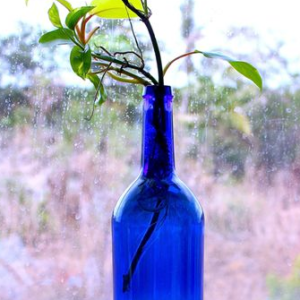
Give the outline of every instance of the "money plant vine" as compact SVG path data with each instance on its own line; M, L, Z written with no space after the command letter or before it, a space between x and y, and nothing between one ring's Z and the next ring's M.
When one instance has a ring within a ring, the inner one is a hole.
M43 44L71 44L72 46L70 53L70 64L73 71L84 80L88 80L94 85L95 91L94 105L101 105L106 101L107 97L104 81L105 76L110 76L113 80L124 83L140 85L144 86L153 85L163 87L165 83L164 77L172 65L179 60L191 55L199 54L209 59L220 59L226 61L239 73L252 81L262 91L262 79L257 69L247 62L233 59L223 54L198 50L182 54L176 57L163 66L161 55L160 47L150 21L153 11L149 8L147 0L92 0L90 4L79 7L73 7L71 3L66 0L55 0L48 12L49 18L55 29L45 33L41 36L39 42ZM98 18L111 19L128 19L135 45L135 50L131 49L113 52L106 48L102 44L93 45L93 37L100 33L105 33L106 29L96 25L92 29L88 30L93 24L97 24ZM151 74L144 58L144 54L134 30L133 21L134 18L138 18L146 26L155 56L157 69L157 76ZM153 213L151 222L142 239L133 258L127 274L123 275L123 291L125 292L129 289L129 285L138 263L142 256L145 246L149 241L155 230L160 211ZM61 21L59 10L56 3L59 3L67 12L64 22ZM163 147L164 139L159 134L159 130L157 128L157 137ZM26 5L30 0L25 0ZM157 206L161 205L158 201ZM162 98L157 100L161 102ZM92 19L94 22L90 23Z
M179 55L165 65L162 63L161 54L158 42L150 21L152 13L147 0L92 0L90 4L79 7L73 7L71 3L66 0L55 0L48 12L49 18L55 29L45 33L41 36L39 42L43 44L71 44L72 48L70 52L70 63L73 71L84 80L88 79L95 87L95 94L94 105L102 105L107 100L107 95L104 83L104 78L108 75L114 80L119 82L146 86L151 85L163 86L165 74L168 72L172 64L178 60L191 55L200 54L207 58L214 59L221 59L228 62L235 70L253 82L262 90L262 79L257 69L247 62L236 60L222 54L197 50ZM130 49L123 51L111 52L102 45L91 47L92 39L99 32L106 30L97 25L88 32L87 28L92 19L98 18L111 19L129 19L130 25L137 51ZM140 19L146 26L155 56L157 69L157 76L155 76L148 71L147 63L144 59L144 54L140 47L139 42L135 34L132 19ZM67 15L63 23L56 2L67 10ZM29 0L25 0L27 5Z

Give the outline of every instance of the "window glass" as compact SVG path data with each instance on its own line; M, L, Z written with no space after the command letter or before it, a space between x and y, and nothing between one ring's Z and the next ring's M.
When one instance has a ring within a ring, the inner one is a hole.
M205 272L205 299L241 300L240 299L298 300L300 296L300 133L299 121L300 111L299 50L300 40L297 28L299 5L291 0L281 3L254 1L243 4L233 0L222 3L215 1L175 0L171 1L148 1L153 13L151 19L166 63L177 55L196 49L206 51L215 50L251 63L258 68L263 76L264 88L262 93L248 80L242 78L223 61L207 59L197 55L190 56L172 67L166 78L166 83L172 85L174 93L174 121L176 164L177 173L196 195L204 209L206 217ZM142 88L116 83L106 78L108 100L100 107L93 109L94 93L90 84L83 81L73 73L69 65L69 46L48 48L37 43L42 32L51 28L46 13L52 2L30 0L27 9L22 0L1 3L4 16L0 20L0 220L0 300L101 299L112 299L112 277L110 217L119 197L139 173L141 148L141 118ZM101 20L99 24L101 30L94 46L99 42L112 52L122 47L135 47L128 21ZM133 21L150 69L155 73L155 65L151 46L141 22Z

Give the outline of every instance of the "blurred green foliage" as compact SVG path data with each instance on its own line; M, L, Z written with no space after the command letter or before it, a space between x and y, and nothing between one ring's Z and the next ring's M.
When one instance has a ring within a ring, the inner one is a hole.
M257 97L257 91L253 86L245 85L240 81L231 80L232 73L226 70L227 85L221 87L216 85L210 73L198 74L193 78L199 78L183 88L175 90L175 100L176 108L184 117L184 124L187 136L196 136L196 142L188 147L187 154L191 159L197 159L205 152L206 167L217 177L229 174L240 181L246 172L248 162L264 172L270 183L278 170L292 167L300 157L300 130L299 126L300 104L300 89L293 87L293 91L288 87L284 90L276 90L266 89L261 97ZM110 97L104 107L93 109L93 92L82 87L74 89L60 82L46 78L56 65L53 56L45 56L35 52L37 32L28 28L19 35L13 35L0 39L1 64L5 65L12 80L8 82L4 75L0 74L0 130L24 126L47 126L62 135L65 146L73 146L84 138L87 148L95 139L99 141L99 150L104 151L109 141L117 140L119 135L126 138L131 131L127 129L136 125L141 119L140 108L142 89L128 86L107 84ZM110 45L109 37L102 37L109 48L127 46L130 41L126 35L120 34L116 45ZM217 66L213 64L212 68L201 68L214 73ZM189 70L199 69L194 67L190 60ZM23 73L27 79L23 81ZM30 88L34 82L35 88ZM94 116L87 121L92 114Z
M300 299L300 255L296 260L292 268L291 274L286 277L282 277L277 275L269 275L267 278L267 284L270 296L270 300L296 300Z
M300 106L300 95L298 90L297 94L287 90L283 92L277 91L268 91L265 95L266 99L265 103L261 103L260 105L256 105L253 111L252 120L253 131L256 138L256 159L257 167L265 169L270 181L277 170L284 168L289 168L299 157L299 148L300 130L299 126Z

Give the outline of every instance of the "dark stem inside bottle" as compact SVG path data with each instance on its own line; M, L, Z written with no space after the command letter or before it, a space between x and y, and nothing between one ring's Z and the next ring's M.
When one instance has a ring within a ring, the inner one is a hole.
M174 172L174 151L173 132L172 95L171 88L167 86L162 87L158 86L148 86L145 91L144 98L144 117L143 136L142 159L142 176L151 180L158 181L168 177ZM164 199L158 197L154 212L148 227L141 241L133 258L128 271L127 274L123 275L123 293L129 290L130 283L145 247L155 231L160 215L161 211L159 208Z
M174 154L173 131L172 99L173 98L170 87L166 86L162 87L158 86L148 86L144 95L144 115L142 159L142 163L143 177L161 179L170 175L174 170Z

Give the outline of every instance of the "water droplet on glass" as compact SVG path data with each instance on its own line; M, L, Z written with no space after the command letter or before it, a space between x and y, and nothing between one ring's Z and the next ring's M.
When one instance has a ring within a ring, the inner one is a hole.
M290 108L286 108L286 113L291 113L292 111L292 109Z

